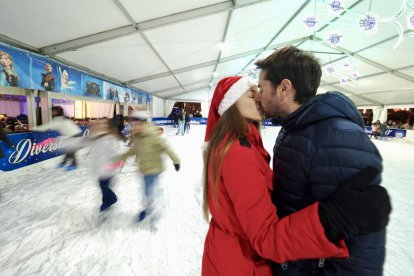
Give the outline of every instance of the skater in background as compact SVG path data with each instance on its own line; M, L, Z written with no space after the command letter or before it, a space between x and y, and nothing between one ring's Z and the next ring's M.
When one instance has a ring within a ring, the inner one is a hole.
M192 117L191 113L187 111L186 113L185 111L185 119L184 132L188 134L190 130L190 126L191 118Z
M44 131L53 130L57 131L66 138L80 136L82 131L73 121L65 117L63 109L61 106L52 106L52 121L46 124L33 128L33 131ZM63 161L59 165L60 168L65 167L69 163L65 170L73 170L77 168L77 163L75 155L75 152L68 151L65 155Z
M85 147L90 147L89 154L89 164L90 172L99 183L102 195L102 203L100 207L100 211L104 211L106 210L117 201L117 197L110 187L113 181L114 176L119 172L123 164L122 162L117 161L120 154L120 142L122 139L115 121L114 119L100 119L95 121L91 127L89 136L73 138L65 144L65 150L75 151Z
M121 132L125 140L126 141L128 142L128 146L131 146L131 141L132 125L133 124L132 120L128 117L124 117L124 127Z
M132 146L130 150L119 157L120 162L130 156L136 156L139 172L142 174L144 182L144 203L145 207L138 215L137 219L139 222L145 219L149 215L151 215L154 209L154 189L157 184L158 178L159 176L165 169L163 162L163 154L167 154L173 162L176 171L179 171L180 167L180 160L177 155L160 135L159 129L148 122L150 117L148 113L144 111L139 111L134 113L129 117L134 120L134 124L131 137L132 142Z
M100 207L100 212L107 210L112 205L117 202L117 196L109 186L113 183L113 179L123 165L123 163L116 160L119 155L120 150L119 143L123 137L120 134L119 129L114 119L101 119L96 121L91 130L90 136L86 138L90 141L91 145L89 157L90 168L92 173L98 180L102 195L102 203Z
M113 119L112 119L114 123L117 128L119 133L122 136L123 135L122 132L125 127L124 122L124 116L120 114L116 114L118 115L115 115Z
M280 220L277 216L275 207L272 203L270 195L273 189L273 173L269 166L270 156L264 149L258 128L262 115L257 108L255 98L259 90L256 83L248 78L238 76L221 79L217 85L211 103L205 137L207 145L204 155L204 212L207 220L211 212L210 226L205 241L202 268L202 276L217 275L272 275L271 261L282 263L288 260L296 260L302 258L348 258L348 251L343 239L349 239L361 233L365 234L381 230L387 225L390 208L390 200L385 189L379 186L365 188L379 173L378 169L368 168L344 181L328 201L315 203ZM364 205L364 212L354 207ZM276 173L282 175L287 172L282 170ZM341 212L335 213L337 207Z
M11 148L12 144L8 138L6 134L6 133L1 125L0 126L0 140L4 142L9 148L10 146ZM0 148L0 158L6 157L5 156L5 155L1 147Z
M184 131L185 117L185 112L182 108L182 111L181 109L177 116L178 120L178 126L176 135L184 135Z

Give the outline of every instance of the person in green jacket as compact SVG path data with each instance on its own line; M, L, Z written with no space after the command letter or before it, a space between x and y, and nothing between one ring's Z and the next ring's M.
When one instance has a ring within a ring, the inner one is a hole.
M162 158L163 154L167 154L173 162L176 171L179 171L180 167L180 160L177 155L160 135L159 128L147 122L150 117L148 113L144 111L133 112L130 118L135 121L132 132L131 141L132 139L132 146L130 150L120 156L119 160L124 160L130 156L136 156L139 171L143 176L144 184L145 188L144 192L145 198L145 207L139 214L137 220L139 222L143 220L153 212L154 193L154 189L157 183L157 178L165 169Z

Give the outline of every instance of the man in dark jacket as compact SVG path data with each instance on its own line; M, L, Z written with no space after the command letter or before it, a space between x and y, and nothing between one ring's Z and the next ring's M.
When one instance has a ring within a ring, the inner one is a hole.
M282 126L274 147L273 167L274 171L274 189L272 193L272 199L277 208L278 216L282 218L317 201L325 202L337 189L339 183L367 166L372 166L382 172L382 159L377 149L365 133L363 120L355 106L349 99L339 92L332 92L316 95L322 74L320 66L315 57L292 46L280 49L267 58L256 63L261 70L259 84L261 92L257 97L258 106L266 116ZM385 256L385 230L363 235L346 240L350 255L349 260L334 259L304 260L274 265L274 275L292 275L296 276L307 275L356 275L373 276L381 275ZM379 185L381 181L380 174L369 185ZM364 206L356 209L364 213ZM322 221L324 216L320 215Z

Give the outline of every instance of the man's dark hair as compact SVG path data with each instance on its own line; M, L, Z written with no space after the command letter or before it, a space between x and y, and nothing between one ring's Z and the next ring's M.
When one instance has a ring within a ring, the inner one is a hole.
M320 65L317 58L316 58L310 53L301 50L293 46L286 46L276 51L265 59L260 60L255 63L260 69L265 70L266 75L263 78L273 83L275 87L280 84L283 79L289 79L296 90L296 95L294 100L300 104L302 104L315 95L319 86L322 73Z

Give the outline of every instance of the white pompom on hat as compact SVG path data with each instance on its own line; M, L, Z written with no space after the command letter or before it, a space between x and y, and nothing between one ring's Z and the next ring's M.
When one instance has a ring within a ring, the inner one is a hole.
M251 78L239 76L233 76L221 79L218 83L215 89L211 103L207 121L207 125L205 137L204 141L208 142L222 114L226 111L244 94L250 90L259 91L257 82Z
M150 113L147 111L134 111L129 117L129 118L141 121L147 121L150 117L151 119Z

